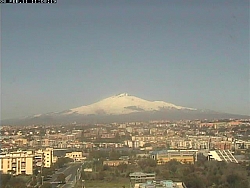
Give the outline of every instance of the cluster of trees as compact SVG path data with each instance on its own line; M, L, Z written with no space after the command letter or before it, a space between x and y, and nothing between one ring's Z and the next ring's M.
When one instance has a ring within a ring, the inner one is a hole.
M111 149L110 151L102 150L94 150L89 152L89 157L87 157L91 160L94 159L98 159L102 161L102 160L106 160L107 158L111 160L116 160L120 158L122 156L129 156L130 158L134 158L136 154L136 152L132 150L122 150L118 151L120 150Z
M0 174L1 188L26 188L27 186L26 187L26 182L24 180L21 176L17 176L15 177L9 174Z
M83 179L88 180L95 180L112 181L118 178L129 178L129 174L133 172L140 171L148 173L155 172L157 179L169 179L175 181L181 181L185 183L188 188L250 188L250 163L239 164L222 162L214 161L208 161L205 159L199 161L194 164L182 164L175 160L169 162L162 165L157 165L156 161L150 158L140 158L142 159L135 160L135 164L122 164L116 167L102 166L102 160L95 160L87 167L92 167L93 171L91 173L82 171L82 175ZM109 151L109 153L104 156L112 154Z
M156 161L150 158L135 158L135 154L131 151L121 151L111 150L109 151L94 151L90 153L91 162L85 164L85 168L92 168L93 172L86 172L82 171L82 179L91 181L100 180L109 182L123 178L128 179L130 173L138 171L147 172L145 173L156 172L156 179L169 179L175 181L180 181L184 182L188 188L250 188L250 162L240 164L212 161L208 161L204 158L200 157L198 161L194 164L182 164L175 160L169 162L158 166ZM50 168L43 168L42 174L37 171L41 169L36 169L36 172L29 182L25 181L24 176L13 176L9 174L0 174L1 187L6 188L24 188L30 186L30 187L34 186L41 185L41 176L44 176L44 179L54 173L56 169L64 167L66 163L73 161L68 158L59 158L57 162ZM116 160L125 155L132 157L128 164L122 163L116 167L110 167L102 164L108 158L111 160ZM56 180L63 182L65 181L65 174L59 174ZM45 183L40 188L51 188L51 184Z
M109 182L116 180L120 178L127 178L129 174L128 172L133 169L128 170L129 166L125 164L123 164L116 167L111 167L104 165L105 166L98 165L95 170L95 167L92 168L94 168L93 172L86 172L82 171L82 178L85 180L94 180L92 181L99 180L103 180Z

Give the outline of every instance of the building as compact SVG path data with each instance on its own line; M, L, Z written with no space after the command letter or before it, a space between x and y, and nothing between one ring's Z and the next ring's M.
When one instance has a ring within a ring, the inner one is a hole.
M185 163L189 163L194 164L195 161L197 161L197 154L198 150L162 150L160 151L154 151L150 153L150 157L158 162L156 163L159 164L163 164L168 162L172 160L177 160L178 162Z
M215 149L216 150L232 150L232 142L228 141L221 141L219 142L212 142L211 144L211 148Z
M20 147L27 146L28 142L27 139L23 138L17 138L19 139L15 139L14 141L16 145Z
M4 153L0 154L0 171L5 174L10 173L14 175L24 174L31 175L33 174L33 168L34 162L33 164L34 158L34 154L33 156L32 152L26 151L16 151L18 152Z
M140 188L140 184L146 183L150 181L151 182L155 180L156 173L149 173L137 172L133 172L135 173L131 173L129 174L130 180L130 188Z
M40 150L35 151L35 156L36 166L42 166L48 168L50 168L53 163L55 160L53 158L53 148L47 148L44 150L40 149Z
M147 173L139 172L129 173L130 181L130 188L187 188L184 182L175 182L171 180L156 180L156 174L154 173Z
M118 166L122 164L128 164L128 160L105 160L107 161L103 161L103 165L111 166L115 167Z
M71 152L67 152L65 156L66 157L70 158L74 160L74 162L78 162L82 161L86 159L86 157L83 157L83 153L79 151L75 151Z
M234 149L237 150L243 150L250 149L250 140L246 141L242 140L237 140L237 138L234 142Z
M215 151L210 151L208 155L208 160L212 160L221 161L229 162L238 163L238 161L236 159L229 150L213 150Z

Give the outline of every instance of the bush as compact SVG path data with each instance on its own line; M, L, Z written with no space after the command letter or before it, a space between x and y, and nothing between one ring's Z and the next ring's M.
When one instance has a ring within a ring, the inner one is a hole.
M62 182L60 183L65 183L65 177L66 179L65 174L61 173L57 175L57 181Z
M49 183L45 183L39 188L52 188L52 185Z

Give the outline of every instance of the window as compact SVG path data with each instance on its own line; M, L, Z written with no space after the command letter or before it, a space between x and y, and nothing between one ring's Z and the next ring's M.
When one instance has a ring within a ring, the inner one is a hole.
M10 161L8 160L7 168L10 168Z
M26 163L24 162L21 163L21 168L25 168L26 167Z

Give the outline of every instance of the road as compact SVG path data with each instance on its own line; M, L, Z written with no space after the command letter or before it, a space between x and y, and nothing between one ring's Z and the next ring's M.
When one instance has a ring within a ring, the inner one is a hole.
M62 188L70 188L74 187L74 186L76 182L77 176L76 178L77 174L77 170L81 168L82 163L76 163L74 164L69 168L66 169L64 173L66 177L66 184L59 186Z
M60 169L53 175L52 176L51 180L47 182L57 182L57 175L61 173L63 173L64 174L66 178L65 177L66 183L64 184L53 184L53 187L67 188L71 188L74 187L76 180L77 170L82 168L81 167L82 163L70 163L69 165Z

